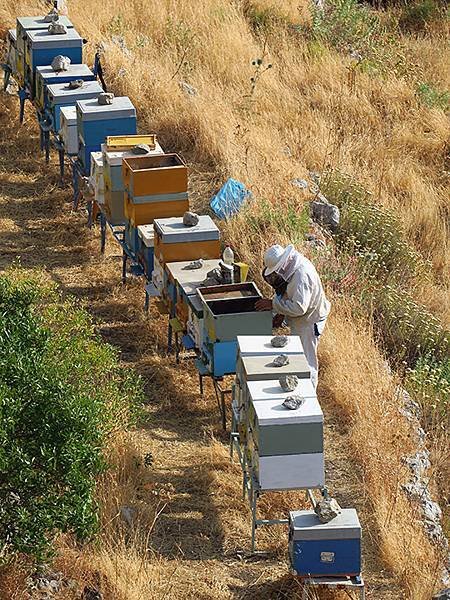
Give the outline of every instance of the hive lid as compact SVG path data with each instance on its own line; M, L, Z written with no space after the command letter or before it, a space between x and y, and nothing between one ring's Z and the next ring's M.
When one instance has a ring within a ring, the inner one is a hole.
M199 215L199 222L196 226L190 227L183 225L183 217L174 217L154 220L155 230L162 239L162 243L179 243L201 241L220 240L220 231L209 215Z
M33 30L46 30L51 23L45 20L45 16L36 16L34 17L18 17L16 21L17 25L24 30L28 31ZM74 28L72 23L67 16L60 15L57 22L67 28Z
M342 513L327 523L321 523L319 519L313 510L290 511L290 524L291 534L294 540L318 540L341 539L361 539L361 526L356 509L350 508L348 509L342 509Z
M63 106L60 110L60 115L61 127L64 123L68 126L76 126L77 120L76 110L75 106Z
M138 236L142 239L143 242L146 247L154 247L154 229L153 224L142 225L137 227L138 232Z
M271 340L274 336L237 336L239 352L241 356L262 356L268 354L273 354L277 352L289 355L294 354L304 354L299 336L288 336L288 344L282 348L274 348L271 344Z
M61 102L69 103L69 102L74 104L80 98L86 97L90 98L95 97L102 91L101 85L96 81L85 81L82 87L74 89L68 89L68 83L55 83L47 86L49 99L53 101L56 105Z
M135 146L139 144L144 144L149 145L150 149L154 149L157 141L156 134L151 134L143 135L136 134L130 135L107 136L106 141L107 149L108 151L121 150L130 150Z
M247 380L271 380L279 378L282 375L296 375L302 379L310 377L310 368L306 359L305 355L293 355L289 356L289 364L278 367L273 365L273 360L278 356L283 353L283 349L279 349L279 352L270 355L256 356L249 356L241 357L242 364L245 376Z
M53 79L69 77L83 77L90 76L94 77L92 70L85 64L70 64L67 70L61 71L54 71L50 65L40 66L36 67L36 72L40 74L44 80L49 78Z
M323 413L316 396L305 397L305 401L299 408L294 410L288 409L282 406L284 399L278 399L255 401L251 400L251 404L256 415L259 426L262 427L272 425L282 426L288 424L317 423L323 423ZM295 392L285 393L286 398Z
M290 395L297 393L304 397L316 397L316 391L310 379L299 379L299 383L295 391L296 392L284 392L280 386L277 378L272 380L267 380L251 381L247 382L247 386L250 395L250 399L254 401L278 400L282 402Z
M121 166L124 158L130 158L138 156L132 152L129 147L125 149L121 150L109 150L107 144L102 144L102 149L104 152L105 157L105 161L111 166ZM163 151L161 147L158 142L155 142L155 148L151 150L149 154L163 154Z
M81 100L77 102L77 109L83 122L90 121L94 121L108 119L116 119L132 117L136 118L136 111L131 101L128 97L114 97L112 104L104 105L99 104L97 99Z
M208 272L219 266L219 259L212 259L208 260L204 260L203 265L200 269L192 270L187 270L185 267L193 261L171 262L166 264L166 268L170 275L178 284L186 295L196 294L197 288L202 286Z
M69 28L65 34L52 34L45 29L42 29L27 31L27 38L31 44L33 49L52 48L63 48L82 47L82 38L75 29Z
M9 29L8 32L9 37L15 42L17 41L17 32L15 28L13 29Z

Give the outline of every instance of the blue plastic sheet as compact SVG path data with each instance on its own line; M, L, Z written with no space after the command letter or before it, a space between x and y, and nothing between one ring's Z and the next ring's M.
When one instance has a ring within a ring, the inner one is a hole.
M241 183L234 179L230 178L213 198L210 203L210 205L216 216L220 219L226 219L232 216L238 212L247 199L251 198L251 192Z

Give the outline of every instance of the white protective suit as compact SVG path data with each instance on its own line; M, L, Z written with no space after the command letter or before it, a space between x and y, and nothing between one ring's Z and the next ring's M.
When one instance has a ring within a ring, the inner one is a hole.
M317 349L319 337L323 331L331 306L330 302L326 299L320 278L312 262L292 247L288 257L276 271L288 284L285 293L281 296L276 295L273 300L273 308L276 313L285 315L292 334L300 336L306 358L311 369L311 378L314 386L317 387L318 367Z

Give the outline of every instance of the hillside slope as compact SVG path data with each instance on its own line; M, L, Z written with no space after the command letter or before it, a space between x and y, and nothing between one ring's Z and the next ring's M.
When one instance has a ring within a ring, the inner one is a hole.
M311 195L292 186L291 179L331 168L346 172L362 183L379 206L395 208L414 249L429 261L427 277L410 286L414 297L444 322L448 319L448 176L445 165L450 126L440 106L427 107L415 93L421 79L440 90L448 88L445 52L433 51L438 44L447 49L445 33L439 26L424 35L403 35L389 27L374 35L363 67L353 63L345 44L359 40L339 40L340 53L305 33L311 21L306 2L234 2L222 0L161 1L150 6L140 0L110 0L101 7L89 1L70 0L70 16L88 41L88 55L103 41L105 76L114 93L129 95L137 107L141 131L157 131L163 147L183 153L191 167L191 194L195 208L203 211L211 194L228 175L242 180L254 191L253 222L259 226L248 234L247 216L225 227L226 235L256 274L260 271L263 246L273 241L288 242L300 219L281 231L277 214L295 205L297 215ZM15 128L17 112L9 99L2 110L4 164L1 168L2 268L18 255L26 266L44 265L65 290L86 299L106 338L121 347L124 359L145 375L149 400L147 426L111 451L119 468L102 485L104 529L100 547L76 549L69 540L62 542L57 564L70 576L96 584L111 598L297 597L296 583L285 575L285 534L278 529L260 533L261 547L269 549L269 560L241 561L235 550L247 547L249 513L240 498L239 471L231 466L216 421L212 396L199 400L193 367L178 369L164 353L163 320L153 312L148 322L141 313L140 282L118 285L119 269L115 246L109 245L106 257L100 257L95 232L86 231L83 215L70 213L69 192L57 189L55 158L48 169L43 168L35 134L28 140L32 122L31 110L22 131ZM323 368L319 393L326 412L328 471L332 491L346 505L356 505L362 514L366 539L366 567L370 598L428 598L439 581L441 558L424 535L418 510L408 502L400 487L409 477L401 457L416 450L411 426L400 416L396 380L388 373L368 322L345 289L333 294L334 311L320 350ZM21 1L0 9L0 24L12 27L15 15L42 12L38 2ZM300 496L276 495L263 504L266 514L301 505ZM130 533L119 516L123 505L135 508L135 523ZM136 466L135 456L154 455L153 467ZM325 258L320 259L324 269L341 268ZM263 65L251 65L259 57Z

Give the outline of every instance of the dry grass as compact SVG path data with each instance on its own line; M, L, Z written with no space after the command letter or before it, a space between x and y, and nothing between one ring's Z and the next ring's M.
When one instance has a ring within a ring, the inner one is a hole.
M251 2L261 10L277 5L280 22L267 37L266 59L275 65L261 79L251 97L252 59L262 56L262 39L255 37L239 3L222 0L162 1L149 5L143 0L108 0L102 6L89 0L70 0L70 15L89 43L87 49L91 59L97 42L107 41L104 58L107 80L116 93L129 95L137 107L141 131L157 131L163 146L183 153L190 163L193 204L202 211L213 190L229 175L244 181L256 195L281 206L288 198L302 204L308 197L290 184L290 179L330 166L353 174L381 203L400 210L413 244L432 262L436 279L432 302L438 307L444 298L445 267L450 263L445 219L449 185L444 170L450 126L443 113L419 105L411 82L391 74L383 80L358 72L354 89L348 82L348 59L323 49L318 55L301 35L294 36L282 23L308 18L304 0L298 18L292 2ZM125 435L113 446L115 468L99 487L104 523L99 544L79 550L70 540L62 541L57 563L67 575L102 588L105 598L135 600L142 598L297 598L301 590L286 573L286 535L277 528L259 533L260 546L269 550L269 557L252 561L235 553L246 548L249 532L249 511L240 497L238 468L229 464L226 447L218 430L211 394L200 400L192 367L180 370L164 354L164 329L154 313L148 322L141 314L140 283L118 286L118 252L111 244L105 257L98 256L98 242L64 203L68 193L56 189L55 166L43 170L33 154L37 141L8 128L3 119L5 163L1 170L2 265L19 255L28 266L44 265L65 290L86 299L92 312L100 319L102 335L122 348L123 357L146 377L149 402L147 430ZM369 598L428 600L439 571L440 557L425 538L416 514L399 490L405 476L401 458L411 447L410 431L399 415L394 383L386 372L367 325L357 322L346 304L338 301L321 349L323 369L320 393L327 420L327 460L332 491L347 505L357 505L363 517ZM434 52L443 39L405 39L401 42L420 63L427 80L448 88L443 52ZM289 241L273 229L251 237L243 235L245 222L239 219L224 226L226 235L258 273L263 246L272 241ZM22 0L0 8L0 26L12 26L16 15L42 12L35 1ZM269 514L301 506L301 496L280 494L263 500L262 509ZM128 528L119 513L124 505L135 509L133 525ZM196 87L197 96L188 96L179 87L181 79ZM153 468L142 466L142 458L150 451L154 457ZM16 113L7 102L6 114L16 119ZM20 142L24 155L16 154Z

